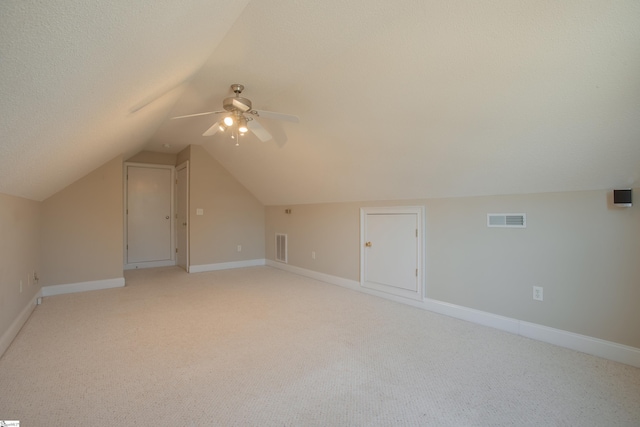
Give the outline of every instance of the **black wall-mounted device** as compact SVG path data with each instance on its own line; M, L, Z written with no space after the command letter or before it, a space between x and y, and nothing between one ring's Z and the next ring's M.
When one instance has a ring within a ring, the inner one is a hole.
M628 207L632 206L632 189L621 189L619 190L613 190L613 201L615 206Z

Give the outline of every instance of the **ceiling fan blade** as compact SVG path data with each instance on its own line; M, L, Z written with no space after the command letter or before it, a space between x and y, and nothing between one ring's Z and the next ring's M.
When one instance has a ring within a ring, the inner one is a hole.
M173 117L170 119L179 119L193 117L207 115L214 114L218 114L226 112L224 111L212 111L210 112L206 112L193 114L180 116Z
M247 122L247 126L263 143L271 139L272 139L272 135L258 122L254 119Z
M219 123L220 123L219 121L215 123L212 126L204 132L202 136L211 136L215 134L219 129Z
M263 118L281 120L297 123L299 123L299 119L298 116L280 113L261 110L257 110L253 109L250 113Z

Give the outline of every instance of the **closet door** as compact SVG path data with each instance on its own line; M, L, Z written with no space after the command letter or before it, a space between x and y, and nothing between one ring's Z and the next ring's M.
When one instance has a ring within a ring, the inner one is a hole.
M405 207L395 208L363 208L361 214L362 228L361 277L361 286L396 295L421 300L423 295L421 259L422 237L422 212L420 208Z
M174 265L172 233L172 192L173 168L168 167L136 166L128 165L126 174L127 188L126 224L127 228L126 257L125 268L152 267L166 265Z

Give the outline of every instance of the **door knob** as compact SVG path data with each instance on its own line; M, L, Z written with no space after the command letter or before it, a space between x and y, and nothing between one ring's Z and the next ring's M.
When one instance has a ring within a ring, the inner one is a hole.
M171 216L166 216L165 219L169 219L170 217Z
M367 247L371 247L372 245L373 244L369 241L370 242L366 242L365 245Z

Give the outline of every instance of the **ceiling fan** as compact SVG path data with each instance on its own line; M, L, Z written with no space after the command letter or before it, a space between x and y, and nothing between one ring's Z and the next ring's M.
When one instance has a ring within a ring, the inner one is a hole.
M267 141L272 138L271 134L255 119L256 117L271 119L282 120L299 123L299 119L297 116L254 109L250 100L240 96L245 87L241 84L232 84L231 88L236 95L223 99L223 106L224 110L199 113L174 117L171 119L179 119L214 114L226 114L223 118L215 123L203 133L203 136L209 136L213 135L219 131L231 130L232 138L236 140L238 146L239 138L250 130L262 141Z

